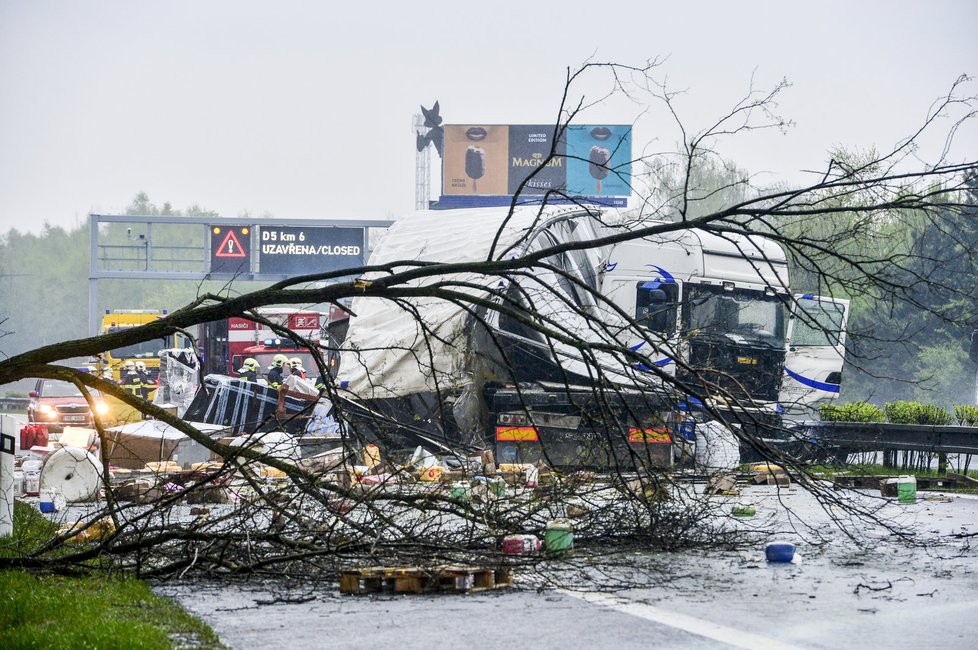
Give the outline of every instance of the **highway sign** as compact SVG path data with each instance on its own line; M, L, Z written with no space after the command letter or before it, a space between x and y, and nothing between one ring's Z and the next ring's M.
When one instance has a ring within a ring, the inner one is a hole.
M366 251L365 242L365 229L356 227L317 227L259 226L259 269L260 273L277 273L289 275L300 275L335 271L363 266Z
M246 273L250 272L251 226L243 225L210 225L211 250L210 263L210 273Z

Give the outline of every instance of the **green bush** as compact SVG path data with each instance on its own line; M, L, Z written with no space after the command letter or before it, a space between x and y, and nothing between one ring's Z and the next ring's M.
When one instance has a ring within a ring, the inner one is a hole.
M826 421L853 422L884 422L884 411L877 406L863 401L858 401L839 405L831 404L822 404L820 410L821 420Z
M965 426L978 426L978 406L964 405L955 405L954 410L955 418L958 424Z
M934 405L900 400L895 402L888 403L883 407L887 420L892 423L931 425L947 425L953 423L954 417L945 409Z

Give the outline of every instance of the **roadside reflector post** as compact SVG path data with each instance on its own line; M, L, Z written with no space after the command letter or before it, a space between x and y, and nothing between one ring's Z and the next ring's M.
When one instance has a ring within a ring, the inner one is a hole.
M0 538L13 536L14 497L14 469L15 437L0 432Z

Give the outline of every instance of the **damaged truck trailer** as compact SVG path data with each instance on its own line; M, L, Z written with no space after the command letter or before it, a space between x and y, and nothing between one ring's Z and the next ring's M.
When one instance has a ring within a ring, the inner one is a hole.
M491 208L419 212L396 221L371 256L369 265L389 265L395 272L431 263L450 264L408 282L411 296L354 298L338 376L340 395L348 400L347 417L352 433L397 447L423 443L475 448L494 446L498 463L546 462L553 466L590 467L669 466L676 436L690 435L695 424L681 414L683 405L697 403L721 409L733 402L754 421L780 417L779 397L788 349L789 316L792 306L785 255L779 246L759 236L717 234L655 222L630 220L626 214L607 208L521 206L514 210ZM662 225L659 233L630 237L632 230ZM621 241L598 246L591 243L622 233ZM485 261L513 262L508 268L485 268ZM796 399L812 402L825 397L811 391ZM385 275L376 271L361 278L364 283Z

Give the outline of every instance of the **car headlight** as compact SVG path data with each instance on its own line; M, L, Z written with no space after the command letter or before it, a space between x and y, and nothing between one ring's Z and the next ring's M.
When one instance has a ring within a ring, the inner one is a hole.
M56 410L52 406L48 404L42 404L39 406L39 410L42 415L49 416L53 416L56 414Z
M102 415L106 414L109 410L109 406L105 402L101 401L97 401L96 404L95 410L97 414Z

